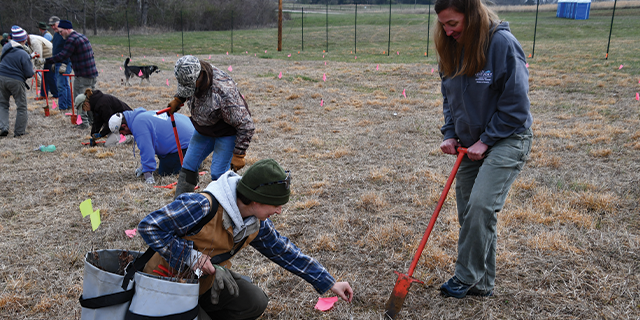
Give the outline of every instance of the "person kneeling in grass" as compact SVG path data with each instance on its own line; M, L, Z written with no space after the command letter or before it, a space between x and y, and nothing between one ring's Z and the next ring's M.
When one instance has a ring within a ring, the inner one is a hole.
M169 270L170 276L189 276L204 274L199 277L200 289L199 306L213 319L255 319L261 316L267 306L269 299L263 291L244 276L230 270L230 258L249 244L272 261L308 282L321 294L330 290L349 303L353 298L353 291L348 282L337 282L318 261L305 254L287 238L279 234L269 217L282 212L282 206L289 201L291 178L290 172L284 170L274 159L264 159L255 163L241 176L229 170L207 186L203 193L183 193L168 205L147 215L138 225L138 232L149 246L156 252L144 268L145 273L155 274L154 270Z
M155 184L153 173L156 169L155 154L159 159L159 164L156 171L160 176L178 174L182 166L170 117L165 113L157 115L155 111L147 111L143 108L138 108L134 110L114 114L109 120L108 127L114 135L125 134L132 134L140 150L140 158L141 164L135 171L137 178L143 175L147 184ZM186 153L194 128L187 116L180 114L175 114L175 120L182 153Z

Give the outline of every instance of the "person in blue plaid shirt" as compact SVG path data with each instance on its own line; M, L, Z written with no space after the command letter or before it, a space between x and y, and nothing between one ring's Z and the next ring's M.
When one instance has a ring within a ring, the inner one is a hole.
M73 90L78 94L84 93L87 88L94 90L97 82L98 73L91 44L86 36L75 31L70 21L66 20L60 20L57 26L58 32L65 40L64 46L62 51L52 57L45 60L45 64L59 63L69 59L75 76L73 82ZM81 116L82 122L77 128L84 129L92 127L93 119L91 111L83 111L80 105L77 109L77 113Z
M230 258L249 244L272 261L308 282L321 294L330 290L348 302L352 301L353 291L348 282L337 282L318 261L305 254L287 238L279 234L269 217L282 212L282 206L289 201L291 177L274 159L265 159L254 163L242 177L230 170L208 185L202 193L183 193L168 205L147 215L138 225L138 232L149 246L156 252L143 269L146 273L168 277L199 277L200 289L199 306L213 319L255 319L261 316L267 306L269 299L261 289L245 277L230 270Z

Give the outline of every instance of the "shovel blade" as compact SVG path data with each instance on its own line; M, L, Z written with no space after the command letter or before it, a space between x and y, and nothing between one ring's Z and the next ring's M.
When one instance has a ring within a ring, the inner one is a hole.
M423 282L412 277L411 276L394 271L398 276L398 277L393 290L386 304L386 309L385 313L389 319L395 319L403 305L405 299L410 287L413 282L423 283Z

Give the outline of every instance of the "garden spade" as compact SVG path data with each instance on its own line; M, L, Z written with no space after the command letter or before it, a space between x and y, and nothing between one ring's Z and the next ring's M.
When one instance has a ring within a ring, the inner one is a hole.
M176 126L175 119L173 113L170 112L170 108L164 108L166 109L158 110L156 114L158 115L166 112L169 113L171 120L175 137L179 156L181 165L183 164L183 157L181 145L179 139L178 132Z
M394 271L398 276L397 280L386 306L386 314L389 318L394 319L401 309L411 284L415 282L423 283L423 282L412 277L413 273L423 251L430 234L438 217L439 213L446 198L449 190L455 177L462 160L467 151L467 148L457 148L458 154L456 161L439 200L435 210L432 216L414 257L410 266L408 273L404 274Z

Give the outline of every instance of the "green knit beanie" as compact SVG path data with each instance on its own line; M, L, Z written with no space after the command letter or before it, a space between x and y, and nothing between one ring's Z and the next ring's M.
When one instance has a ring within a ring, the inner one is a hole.
M252 201L259 203L277 206L285 204L289 201L290 191L290 176L274 159L263 159L253 164L245 173L242 177L237 186L237 191Z

